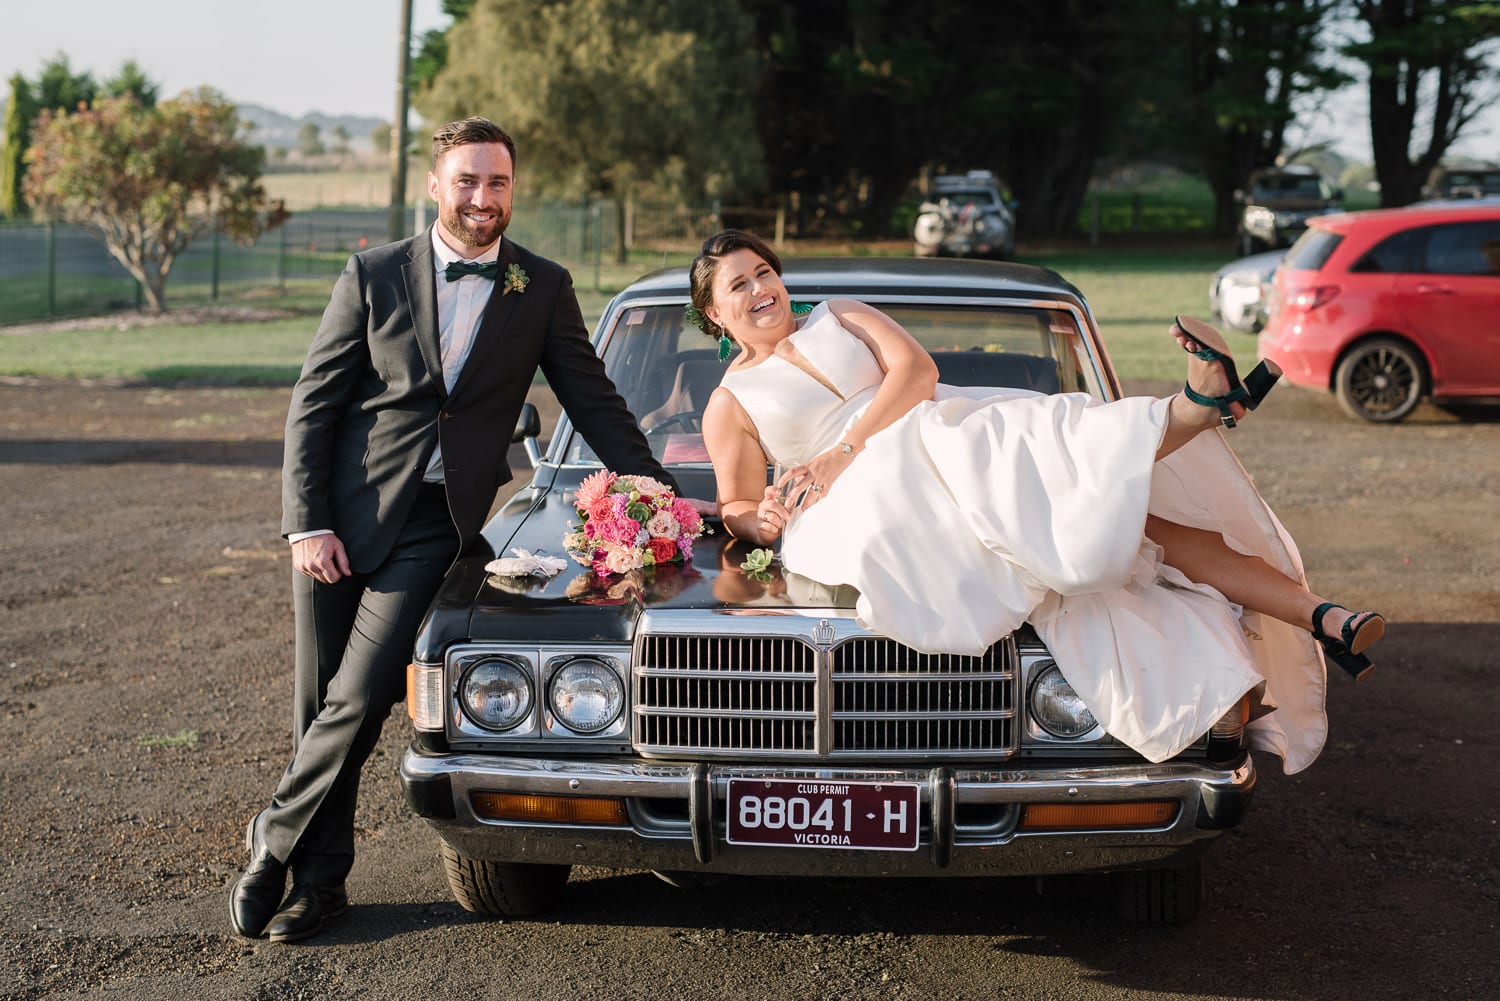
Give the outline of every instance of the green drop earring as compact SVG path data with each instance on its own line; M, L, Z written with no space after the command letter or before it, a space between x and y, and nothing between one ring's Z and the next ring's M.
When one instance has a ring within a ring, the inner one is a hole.
M810 313L815 307L811 304L796 301L792 301L790 305L791 312L795 315L800 316Z
M732 351L732 342L726 333L721 333L718 342L718 359L721 363L726 360Z

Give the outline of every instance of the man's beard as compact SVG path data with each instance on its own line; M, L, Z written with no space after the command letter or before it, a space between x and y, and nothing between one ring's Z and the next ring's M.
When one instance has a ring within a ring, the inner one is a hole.
M476 226L467 220L457 208L440 212L440 221L446 231L460 244L470 247L486 247L498 240L508 227L509 213L496 209L494 221L481 228Z

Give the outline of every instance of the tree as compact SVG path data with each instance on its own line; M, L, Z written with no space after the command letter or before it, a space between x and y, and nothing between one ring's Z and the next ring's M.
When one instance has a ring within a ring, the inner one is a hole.
M37 118L27 156L26 196L40 212L94 229L110 251L143 286L151 312L164 312L166 278L178 255L197 238L217 227L239 240L248 240L285 218L279 210L262 217L267 198L259 182L265 149L243 141L235 106L207 87L146 109L131 96L102 98L92 109L66 113L43 111Z
M448 33L465 20L474 7L476 0L442 0L441 11L452 19L448 27L426 31L418 44L418 50L411 58L409 76L412 91L415 92L429 87L439 71L447 65L448 55ZM387 144L380 149L389 148Z
M928 0L918 17L896 0L847 0L843 3L790 5L779 0L747 0L756 19L759 48L768 54L757 116L774 189L796 194L799 232L818 214L854 215L863 232L886 230L895 207L924 168L949 172L985 167L999 171L1023 204L1019 220L1028 233L1050 235L1071 230L1096 160L1107 147L1145 76L1171 0L1026 0L1003 4L975 4L966 0Z
M22 183L25 173L24 154L29 143L30 121L34 114L34 104L30 86L22 75L14 74L9 81L10 91L0 138L0 215L11 219L20 214L24 206Z
M333 135L334 140L331 150L334 154L346 155L350 152L349 141L350 136L346 128L342 124L334 126Z
M1287 129L1305 97L1347 83L1348 77L1325 61L1324 35L1339 0L1179 0L1180 12L1162 49L1168 60L1150 95L1143 130L1154 147L1205 176L1215 196L1215 232L1226 236L1235 229L1237 206L1233 195L1253 169L1274 165L1283 151Z
M479 0L459 27L449 30L447 62L414 102L429 120L446 121L480 113L502 124L518 142L517 176L540 187L568 193L613 196L622 215L624 198L639 185L650 183L690 198L748 190L760 179L761 157L749 95L756 89L757 66L750 23L736 4L702 4L696 0L668 0L646 5L630 0L555 0L540 6L533 0ZM623 258L623 225L618 225L616 257Z
M131 94L144 108L152 108L158 103L160 86L149 79L135 61L127 60L119 69L114 76L104 81L100 88L103 95L117 97Z
M91 106L98 92L98 86L88 71L73 73L67 56L59 53L45 64L33 88L37 110L49 109L69 112Z
M1497 75L1488 64L1500 34L1500 4L1455 0L1355 0L1354 10L1370 31L1370 39L1349 45L1344 51L1367 64L1373 158L1383 206L1401 206L1417 200L1428 176L1474 117L1495 98L1484 91ZM1425 116L1426 147L1413 155L1419 120Z
M321 139L321 128L315 123L307 120L299 128L297 134L297 149L304 156L308 157L317 156L325 153L326 149Z

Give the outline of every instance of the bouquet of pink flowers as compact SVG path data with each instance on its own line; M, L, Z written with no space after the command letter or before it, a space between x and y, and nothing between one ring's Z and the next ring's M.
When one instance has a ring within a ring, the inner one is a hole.
M580 521L562 542L572 558L601 576L624 573L661 564L692 561L692 541L707 529L690 502L677 497L663 484L645 476L619 476L606 470L591 475L582 482L573 500Z

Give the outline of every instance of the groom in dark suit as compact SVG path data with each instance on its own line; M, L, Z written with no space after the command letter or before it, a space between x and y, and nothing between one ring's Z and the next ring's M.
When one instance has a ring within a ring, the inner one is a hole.
M292 545L296 642L294 752L269 806L251 820L246 839L251 861L231 893L231 924L238 934L290 941L318 933L327 917L347 907L344 883L354 858L353 823L360 770L391 708L404 695L404 673L419 624L448 567L478 533L500 486L512 478L506 459L513 427L538 367L574 422L607 467L673 482L656 461L591 345L567 270L502 238L511 214L516 146L507 132L486 119L472 118L442 127L434 134L428 192L438 205L438 222L420 236L354 255L337 283L292 396L285 440L282 530Z

